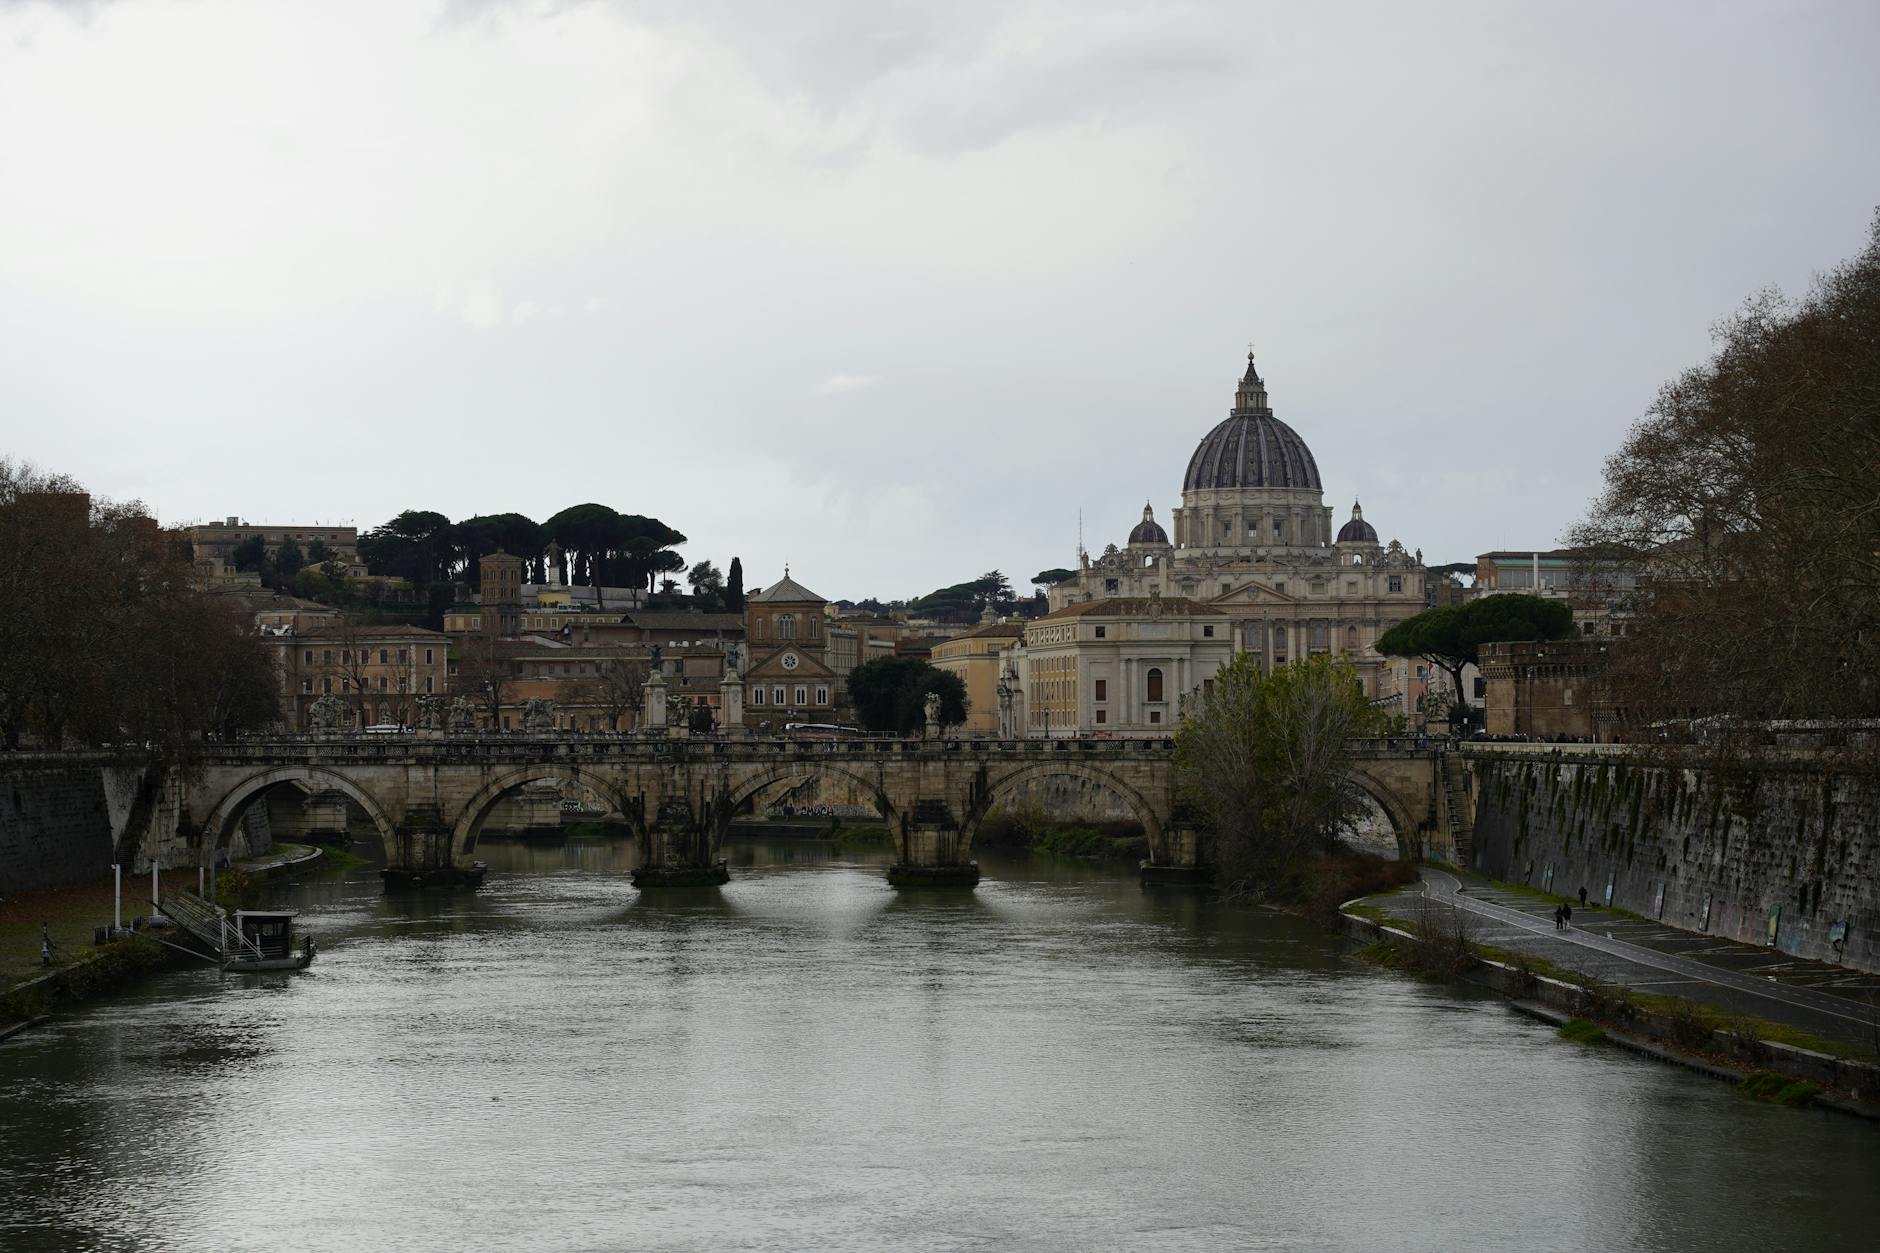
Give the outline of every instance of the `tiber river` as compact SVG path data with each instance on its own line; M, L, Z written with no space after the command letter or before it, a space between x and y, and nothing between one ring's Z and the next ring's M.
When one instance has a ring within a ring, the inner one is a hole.
M386 897L369 868L281 889L326 947L306 974L225 978L208 969L179 972L0 1044L0 1249L347 1250L449 1249L892 1250L1851 1250L1880 1248L1880 1128L1844 1116L1752 1104L1725 1085L1609 1050L1572 1045L1495 1001L1365 967L1340 942L1291 918L1138 887L1129 873L1062 860L987 858L977 891L896 894L875 863L814 844L733 844L734 882L720 890L655 899L628 886L625 847L596 843L546 849L486 844L494 872L480 893L433 898Z

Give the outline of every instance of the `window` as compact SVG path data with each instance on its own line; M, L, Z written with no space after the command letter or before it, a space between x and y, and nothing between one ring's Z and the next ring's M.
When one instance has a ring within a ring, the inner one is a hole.
M408 683L406 676L400 675L397 681L397 690L401 693L406 692Z
M1106 637L1106 627L1101 625L1095 626L1095 637L1101 639Z
M378 679L378 690L382 693L387 691L387 678L381 675Z
M773 704L779 706L785 705L785 688L782 686L776 686L772 688Z
M304 662L309 665L313 663L313 650L307 648L304 652Z
M303 694L311 694L312 690L312 683L311 679L302 679L301 690Z
M333 660L333 655L332 650L328 649L323 650L323 664L331 664Z
M761 617L756 617L752 623L752 638L760 640L766 638L766 620Z
M427 648L424 654L424 661L427 666L433 664L433 649Z
M1159 668L1151 668L1146 673L1146 699L1151 702L1159 702L1164 699L1163 690L1163 674Z
M1283 595L1286 591L1286 584L1284 580L1279 580L1274 583L1274 591Z
M1159 725L1162 721L1162 712L1159 710L1154 710L1149 712L1149 722L1153 725Z
M755 705L765 705L765 689L760 686L755 686L752 691L752 703Z
M1103 679L1096 679L1094 682L1094 699L1097 701L1103 701L1107 700L1107 680Z
M816 688L816 699L815 703L820 706L826 706L829 702L829 689L823 685Z
M379 664L387 664L389 660L389 650L382 648L379 651Z
M433 692L433 677L426 677L423 682L423 690L427 695Z
M1388 591L1392 593L1400 593L1404 590L1402 585L1403 581L1401 576L1393 575L1388 577Z
M1118 580L1113 578L1104 580L1104 590L1112 594L1118 590Z
M807 705L807 687L798 685L794 688L794 705L797 707L802 707Z
M329 678L322 680L322 694L325 695L331 694L332 688L332 680Z
M1107 721L1107 710L1101 709L1095 710L1095 722L1098 724L1105 724Z
M349 693L351 690L350 680L343 678L341 682L341 689L343 693Z
M1203 624L1203 638L1213 638L1215 634L1215 629L1214 625L1208 624Z
M794 615L783 615L778 618L779 638L785 640L795 639L795 632L796 620Z

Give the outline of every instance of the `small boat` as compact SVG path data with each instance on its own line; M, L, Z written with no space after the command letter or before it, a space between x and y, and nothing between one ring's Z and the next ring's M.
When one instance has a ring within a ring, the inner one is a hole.
M311 935L303 938L298 951L294 947L292 922L295 915L291 911L271 910L237 910L235 914L235 934L225 952L223 970L237 973L304 969L311 963L318 949Z

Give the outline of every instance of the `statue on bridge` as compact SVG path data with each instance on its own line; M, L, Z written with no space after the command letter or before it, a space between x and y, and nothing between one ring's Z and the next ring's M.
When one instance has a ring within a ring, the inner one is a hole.
M475 706L467 697L459 696L450 701L447 717L447 729L454 732L466 732L475 730Z
M445 703L442 697L434 695L420 695L417 699L417 708L416 721L419 730L440 731L444 729L446 716Z
M557 728L557 703L550 699L533 697L525 700L522 713L522 730L530 732L553 731Z
M317 733L328 733L337 732L347 718L347 707L338 697L328 693L314 701L308 711L308 728Z
M925 733L927 738L938 738L941 730L940 720L942 699L938 693L928 692L923 699L926 729Z

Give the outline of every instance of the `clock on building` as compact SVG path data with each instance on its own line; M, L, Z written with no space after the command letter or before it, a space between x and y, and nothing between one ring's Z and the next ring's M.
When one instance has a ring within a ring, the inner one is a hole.
M794 671L799 665L799 656L793 652L786 652L781 659L781 665L787 671Z

